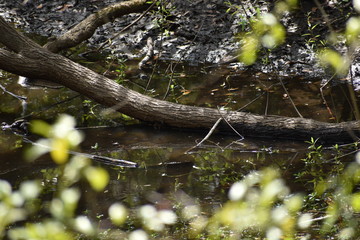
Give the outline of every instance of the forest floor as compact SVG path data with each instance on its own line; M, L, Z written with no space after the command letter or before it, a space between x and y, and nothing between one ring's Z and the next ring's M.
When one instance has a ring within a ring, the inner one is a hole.
M239 36L250 29L248 22L251 17L256 16L257 12L270 12L273 6L272 1L258 1L256 6L250 1L243 1L240 5L234 0L230 1L216 0L194 0L190 1L176 0L171 0L161 12L155 8L141 19L128 30L113 39L110 44L105 47L104 51L121 57L133 59L143 57L146 51L146 42L150 36L153 40L155 53L160 59L182 61L192 65L207 64L226 64L230 67L236 69L275 74L281 76L290 76L294 75L306 78L321 77L325 81L330 77L318 63L316 56L316 51L325 45L330 32L329 23L335 32L344 29L345 23L351 12L351 4L344 4L340 7L331 1L322 5L323 9L327 14L327 20L313 1L303 1L299 8L293 12L285 15L281 21L287 30L286 42L276 49L260 51L261 56L258 62L250 67L237 62L236 56L240 45ZM59 36L92 13L116 1L117 0L94 0L90 1L80 0L58 0L54 1L32 0L18 1L7 0L0 2L0 15L20 28L27 32L39 34L48 37L54 37ZM125 27L134 21L140 14L130 14L100 27L88 42L89 46L96 47L115 35ZM352 68L353 83L360 89L360 67L355 58ZM346 51L345 44L338 44L337 48L341 51Z

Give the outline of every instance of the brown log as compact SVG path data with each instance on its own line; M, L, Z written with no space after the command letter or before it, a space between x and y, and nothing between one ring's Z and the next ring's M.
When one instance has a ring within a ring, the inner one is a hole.
M50 51L56 53L62 50L76 46L92 36L98 27L107 23L113 21L117 18L130 13L134 13L143 11L150 6L147 0L134 0L130 1L125 1L113 4L109 6L104 8L97 12L92 14L64 34L59 37L53 41L47 43L43 46Z
M222 110L183 105L155 99L126 88L103 76L60 55L51 52L33 42L19 33L2 18L0 18L0 42L14 52L3 49L0 50L0 68L6 71L33 78L42 78L67 87L99 103L112 108L130 116L146 122L157 123L179 128L193 128L210 129L219 118L224 118L229 123L241 134L245 136L261 136L275 138L284 138L302 140L310 139L310 137L319 138L324 141L356 141L360 135L360 121L345 122L336 124L316 121L311 119L282 117L278 116L265 116L240 112ZM223 120L219 127L220 131L233 132Z

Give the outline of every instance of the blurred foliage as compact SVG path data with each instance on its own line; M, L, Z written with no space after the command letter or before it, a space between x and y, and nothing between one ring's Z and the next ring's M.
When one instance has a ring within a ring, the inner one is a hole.
M93 166L90 160L80 155L73 154L85 136L75 128L76 121L68 115L61 115L57 122L51 125L42 121L32 121L32 132L42 136L26 153L26 159L33 160L48 152L59 167L40 180L25 180L16 189L8 182L0 179L0 238L15 239L116 239L144 240L152 238L167 239L288 239L358 239L360 235L359 225L360 201L359 183L360 179L360 154L357 153L355 162L346 167L342 165L335 171L326 171L319 166L323 163L323 147L312 138L309 142L309 151L304 160L305 168L302 174L310 174L314 179L314 192L307 196L291 192L277 168L267 168L259 170L246 169L247 174L240 181L236 181L229 189L227 201L213 213L204 213L199 204L189 196L183 194L174 199L172 207L164 209L149 204L130 209L122 202L116 201L109 207L107 215L112 224L108 229L100 229L98 220L78 211L81 198L84 194L77 185L85 181L95 192L104 193L109 181L109 174L104 168ZM242 44L240 60L249 65L255 63L260 47L272 49L284 43L286 30L279 20L285 13L296 7L297 0L277 1L272 13L260 14L250 22L252 31L242 36ZM339 75L346 74L349 66L349 57L328 48L319 50L319 60L325 66L329 66ZM350 49L357 47L360 30L360 17L354 16L347 21L345 32L337 36L345 39ZM51 198L42 198L46 192L48 181L56 175L55 191ZM306 203L312 196L317 200L321 199L326 209L322 212L312 208L317 207ZM118 82L124 81L123 69L119 68ZM360 1L354 0L354 9L360 13ZM165 7L162 11L165 20L169 13ZM212 156L208 154L206 160L212 161ZM96 106L90 106L91 114ZM159 27L164 22L158 21Z
M360 16L352 16L346 21L346 25L344 31L336 31L331 28L329 20L326 16L322 16L330 31L324 40L321 35L313 33L313 30L318 27L318 24L313 24L310 20L312 12L308 12L308 33L303 34L306 43L317 52L317 56L320 64L325 67L329 67L337 76L343 76L347 74L354 54L359 45L360 25ZM285 28L280 22L284 15L297 7L297 0L290 1L277 1L271 13L260 13L259 11L257 16L251 18L250 23L251 30L239 37L241 45L239 60L247 65L254 64L258 57L261 48L272 49L284 43L286 36L286 32ZM353 15L360 13L359 0L354 0L353 5L354 11ZM340 45L346 45L347 52L337 50ZM340 6L349 1L341 1Z
M272 13L260 13L259 11L257 16L251 19L250 24L251 30L242 36L241 37L241 48L240 53L239 60L247 65L253 64L257 59L259 50L263 47L268 49L272 49L284 43L286 35L286 31L284 27L280 22L281 17L287 12L297 7L297 0L286 0L277 2Z
M52 125L38 121L33 122L33 131L44 137L28 150L27 156L33 158L49 152L59 167L40 180L24 180L16 190L6 181L0 179L0 238L13 239L137 239L237 239L313 239L313 237L325 239L357 239L360 235L359 226L360 198L359 186L360 180L360 152L356 156L356 160L339 173L329 175L319 180L315 186L313 195L326 200L326 210L322 213L306 206L306 195L292 192L283 179L278 169L270 167L259 170L252 170L239 181L235 182L228 191L228 200L213 213L203 212L200 205L191 197L181 192L173 199L170 207L164 208L151 204L147 204L130 209L120 201L115 201L108 209L107 218L113 223L106 229L100 229L99 218L93 218L85 212L78 212L81 197L84 193L77 185L85 181L96 192L103 193L109 181L109 174L104 168L92 166L89 160L70 150L76 148L83 138L81 133L75 129L75 121L71 116L63 115ZM323 147L313 139L309 143L309 153L305 160L309 165L316 164L321 157ZM56 175L55 188L51 198L43 198L51 175ZM317 225L319 230L314 233L313 225ZM70 158L69 151L74 155Z

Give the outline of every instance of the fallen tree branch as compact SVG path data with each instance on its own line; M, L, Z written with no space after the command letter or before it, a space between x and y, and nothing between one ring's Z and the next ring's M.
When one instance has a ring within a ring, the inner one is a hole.
M92 36L98 27L107 23L113 21L117 18L130 13L141 12L147 9L150 5L147 0L134 0L130 1L125 1L113 4L100 10L99 12L92 14L68 31L53 41L47 43L43 46L50 51L55 53L68 48L76 46L85 40L86 40Z
M125 114L146 122L157 123L179 128L193 128L210 129L224 115L227 122L240 134L244 136L262 136L274 138L284 138L302 140L312 137L327 141L355 141L360 135L360 121L345 122L336 124L316 121L311 119L282 117L278 116L265 116L240 112L222 110L183 105L155 99L126 88L103 76L62 56L48 51L20 34L2 18L0 18L0 42L15 52L0 49L0 69L28 77L45 79L67 87L105 106L112 107ZM232 129L223 120L218 127L218 131L233 133ZM3 37L8 34L12 35L13 41L8 42L9 37Z

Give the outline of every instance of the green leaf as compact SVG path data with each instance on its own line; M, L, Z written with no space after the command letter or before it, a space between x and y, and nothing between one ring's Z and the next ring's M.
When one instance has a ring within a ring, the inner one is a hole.
M352 17L347 21L346 26L345 34L348 42L351 43L352 43L356 40L357 40L360 33L360 18L358 17Z
M355 193L354 195L353 193L351 200L351 204L355 212L360 212L360 193Z
M337 52L333 50L329 49L324 49L326 50L322 50L318 55L318 59L319 58L321 64L325 66L329 66L332 67L336 74L341 75L345 75L348 71L349 65L348 61L344 58Z
M31 122L31 132L42 136L47 137L49 136L49 133L51 129L51 126L47 123L43 121L39 120L35 120Z
M252 35L248 35L250 36L245 36L242 40L242 44L241 51L239 59L242 62L247 65L251 65L251 64L255 63L255 62L257 58L257 54L259 45L259 41L257 37Z
M50 153L52 158L56 164L63 164L67 162L69 154L68 152L69 148L69 142L64 139L54 139L52 142L52 149Z
M111 221L116 225L120 226L121 225L126 221L128 214L128 212L124 205L119 203L115 203L111 205L108 211Z
M85 176L88 181L93 189L96 191L102 191L107 185L109 181L109 176L108 172L104 169L99 167L94 167L90 166L85 169Z

